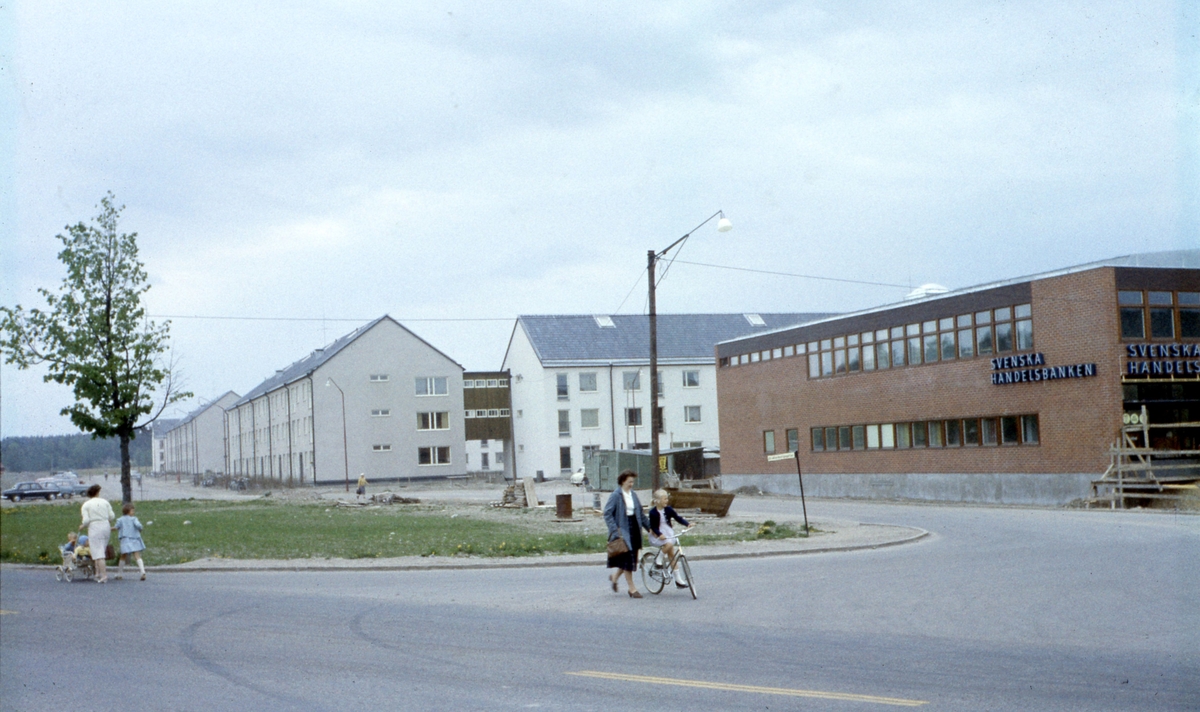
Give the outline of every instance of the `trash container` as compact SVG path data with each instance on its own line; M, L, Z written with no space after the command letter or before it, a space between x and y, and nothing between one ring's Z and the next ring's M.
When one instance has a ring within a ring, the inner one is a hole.
M573 518L572 500L572 494L556 494L556 517L559 519L569 519Z

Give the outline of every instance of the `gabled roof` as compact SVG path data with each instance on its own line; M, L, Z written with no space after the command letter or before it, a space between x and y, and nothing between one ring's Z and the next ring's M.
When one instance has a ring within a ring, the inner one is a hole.
M550 366L586 365L600 363L636 363L649 361L649 315L522 315L513 329L523 329L542 365ZM750 314L735 313L731 314L657 314L658 357L660 362L713 362L714 346L719 341L763 332L826 317L828 313L770 313ZM600 324L610 319L612 327Z
M217 398L203 403L182 418L174 421L172 425L167 430L169 431L184 425L194 420L205 411L213 407L218 405L221 400L231 395L235 398L239 397L234 391L228 391Z
M917 299L908 299L848 313L827 315L814 322L828 322L896 309L918 303L926 303L989 290L1108 267L1164 269L1200 269L1200 249L1192 249L1130 254L1017 278L1003 280L945 292L930 294ZM763 331L758 334L745 334L726 338L722 343L731 343L762 334L770 334L788 331L796 324Z
M315 350L305 357L280 370L250 390L247 394L231 405L226 410L238 407L276 389L307 377L358 338L385 320L394 324L443 357L462 368L460 364L389 316L384 315L359 327L322 348Z

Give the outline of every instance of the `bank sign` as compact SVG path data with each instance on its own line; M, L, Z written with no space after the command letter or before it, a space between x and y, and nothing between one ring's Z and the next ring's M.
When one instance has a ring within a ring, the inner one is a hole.
M990 359L992 367L991 381L993 385L1036 382L1073 378L1095 377L1097 368L1095 363L1085 363L1061 366L1045 366L1044 353L1036 353Z
M1126 344L1126 375L1157 376L1200 376L1200 344L1174 343L1165 344Z

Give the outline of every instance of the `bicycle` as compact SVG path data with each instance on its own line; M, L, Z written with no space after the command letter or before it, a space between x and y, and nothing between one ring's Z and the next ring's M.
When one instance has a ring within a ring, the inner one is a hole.
M675 571L660 547L645 552L641 558L641 568L643 584L648 591L654 594L660 593L664 587L675 580ZM688 589L693 599L698 598L694 579L688 562L678 538L694 527L690 527L677 533L676 550L675 557L676 567L682 571Z

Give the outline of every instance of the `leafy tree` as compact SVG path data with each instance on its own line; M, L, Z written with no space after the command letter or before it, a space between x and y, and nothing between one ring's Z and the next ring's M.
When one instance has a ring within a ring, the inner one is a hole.
M169 322L158 324L147 319L140 298L151 287L137 253L136 234L118 234L117 225L123 206L115 206L111 191L101 201L99 214L91 225L80 223L65 228L68 234L56 236L64 246L58 257L68 271L58 293L39 288L48 305L47 310L0 307L0 348L4 349L6 362L24 369L44 363L48 371L43 380L72 386L76 403L61 410L79 428L97 438L117 437L120 441L122 498L125 503L133 499L130 478L130 442L137 430L156 419L167 406L191 395L178 389L170 365L162 360L168 350Z

